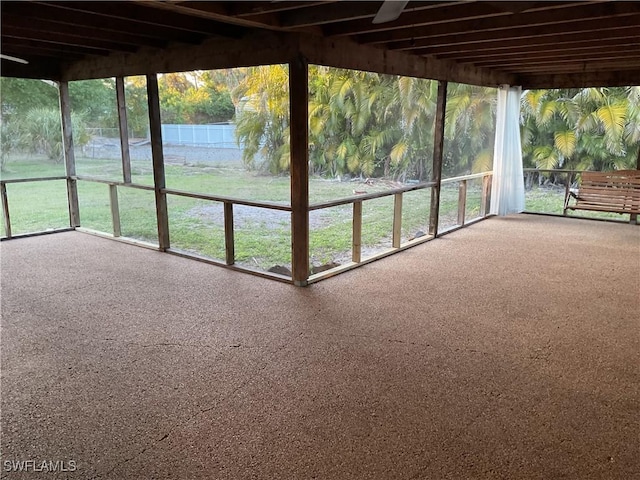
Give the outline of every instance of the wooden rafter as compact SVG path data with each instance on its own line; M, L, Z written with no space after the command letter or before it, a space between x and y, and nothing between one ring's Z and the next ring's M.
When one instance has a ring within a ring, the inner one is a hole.
M521 78L538 82L546 72L553 88L555 79L564 85L585 86L591 81L608 82L611 86L630 81L629 72L637 68L631 51L640 45L640 1L433 1L411 0L397 20L380 24L371 23L382 1L319 0L315 1L191 1L169 0L84 1L5 1L1 3L2 53L28 59L29 65L18 66L2 59L2 75L61 76L69 79L167 71L221 68L285 61L301 49L313 57L308 60L335 66L407 75L430 76L435 79L489 85Z

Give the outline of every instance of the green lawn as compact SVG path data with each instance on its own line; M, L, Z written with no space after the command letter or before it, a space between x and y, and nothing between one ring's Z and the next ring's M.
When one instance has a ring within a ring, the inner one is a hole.
M257 174L240 168L224 168L220 166L167 164L166 168L166 186L172 189L226 196L242 199L289 204L289 178ZM266 270L274 265L291 265L290 213L248 206L234 205L234 227L236 260L238 264ZM169 226L172 247L219 260L225 258L223 208L222 203L168 195ZM64 180L7 184L13 235L68 226L66 184ZM310 257L313 264L349 261L351 253L352 208L350 204L310 212ZM154 195L152 191L118 187L122 236L157 243ZM364 258L391 245L394 196L388 196L363 202L362 250ZM112 234L108 184L79 180L78 187L81 226ZM403 198L402 223L402 242L428 230L431 188L404 193ZM373 185L312 178L309 186L311 203L352 196L355 190L365 190L369 193L388 189L390 185L380 182ZM56 176L65 174L63 167L40 158L8 162L3 179ZM531 211L562 213L563 189L538 188L527 191L526 208ZM77 174L121 182L119 161L77 158ZM457 225L458 183L443 185L441 192L440 231ZM481 180L470 180L468 184L466 219L478 218L480 210ZM149 162L133 161L132 178L136 184L152 185L153 179Z

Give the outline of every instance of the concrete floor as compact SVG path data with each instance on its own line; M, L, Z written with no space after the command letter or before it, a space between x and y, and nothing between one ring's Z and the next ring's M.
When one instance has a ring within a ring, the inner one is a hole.
M640 322L640 226L523 215L486 221L304 289L165 254L75 232L2 242L2 439L1 478L156 479L640 479ZM42 471L42 461L62 462L68 473L16 473L13 462L30 460Z

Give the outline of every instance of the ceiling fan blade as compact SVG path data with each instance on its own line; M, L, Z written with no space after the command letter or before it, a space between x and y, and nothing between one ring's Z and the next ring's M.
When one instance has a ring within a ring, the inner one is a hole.
M376 24L390 22L396 20L401 14L408 2L408 0L385 0L371 23Z
M29 62L26 60L8 55L2 54L0 54L0 58L6 60L24 64L28 64Z

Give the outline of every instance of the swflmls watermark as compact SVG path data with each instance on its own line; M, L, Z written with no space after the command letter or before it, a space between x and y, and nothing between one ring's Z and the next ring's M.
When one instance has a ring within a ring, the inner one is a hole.
M4 460L2 466L4 472L33 472L46 473L69 472L74 472L78 469L76 460L30 460Z

